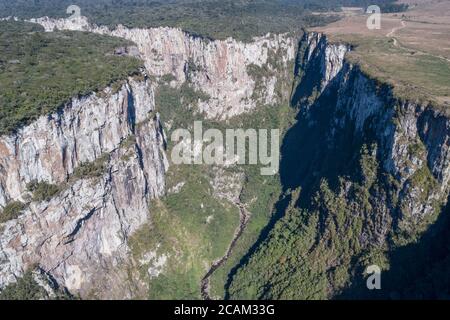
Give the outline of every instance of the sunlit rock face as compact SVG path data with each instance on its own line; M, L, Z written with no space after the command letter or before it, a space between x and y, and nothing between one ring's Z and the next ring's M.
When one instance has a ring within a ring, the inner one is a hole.
M170 28L130 29L120 25L114 30L89 24L85 17L72 21L65 19L38 18L31 21L41 24L47 31L60 30L80 30L120 37L133 41L137 44L149 75L157 77L172 75L176 85L180 86L184 83L188 83L196 89L205 93L209 96L208 100L199 102L199 112L204 113L207 118L226 119L255 109L259 103L268 104L275 104L289 97L277 95L276 89L286 77L291 75L296 51L297 43L295 39L287 35L269 35L255 38L249 43L240 42L230 38L226 40L210 40L192 36L178 29ZM249 74L250 66L267 67L266 73L257 86L263 89L258 91L254 77Z
M155 110L155 92L162 78L169 78L171 87L191 86L209 98L198 102L198 111L208 118L225 119L251 111L261 104L273 104L288 100L289 92L281 92L280 85L291 77L297 43L286 35L269 35L255 39L250 44L229 39L222 41L212 41L191 36L177 29L165 28L147 29L130 29L120 26L114 30L91 25L83 18L74 21L43 18L32 21L43 25L48 32L59 29L87 31L121 37L135 42L146 67L144 80L128 79L124 85L114 92L112 88L82 97L75 97L53 114L41 118L12 135L0 137L0 208L14 200L29 204L20 217L3 224L0 239L0 288L13 282L27 271L37 265L73 294L83 297L114 298L130 298L145 294L145 284L128 272L134 265L128 241L134 231L151 221L150 200L165 194L165 175L168 165L164 150L165 138L159 117ZM59 186L61 190L49 201L32 201L27 186L31 182L44 182ZM106 155L106 169L101 177L85 177L74 179L77 168L86 163L94 163ZM251 67L267 71L257 79L249 71Z

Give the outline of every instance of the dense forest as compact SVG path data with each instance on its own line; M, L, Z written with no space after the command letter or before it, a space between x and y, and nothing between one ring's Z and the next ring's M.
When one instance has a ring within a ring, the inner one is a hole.
M96 1L84 0L21 0L12 2L8 0L0 0L0 11L2 16L16 16L26 18L46 16L57 17L67 17L66 9L73 4L78 5L81 9L81 14L98 24L112 26L123 24L129 27L151 27L164 26L179 27L191 33L218 39L222 39L231 36L244 40L249 40L252 36L263 35L269 32L281 33L298 30L303 27L321 25L337 19L334 15L313 15L312 12L323 11L339 11L341 6L356 6L365 7L371 4L379 4L383 12L400 11L406 9L404 5L393 4L394 0L378 0L374 1L362 0L262 0L179 0L167 1L145 0L100 0Z

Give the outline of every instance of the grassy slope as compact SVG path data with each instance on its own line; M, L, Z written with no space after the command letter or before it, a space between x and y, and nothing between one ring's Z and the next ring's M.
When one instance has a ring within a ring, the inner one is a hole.
M213 296L218 296L223 297L226 293L225 287L228 281L228 276L231 271L239 262L242 257L248 252L250 248L256 241L260 235L262 230L267 226L271 219L273 214L273 208L281 193L281 184L279 175L271 176L261 176L259 166L244 166L243 169L245 173L246 179L241 196L241 201L252 215L250 220L244 232L235 247L230 257L225 264L214 273L211 279L211 288ZM287 128L291 126L294 112L288 104L277 106L267 106L250 115L244 115L230 124L230 127L257 128L278 128L284 133Z
M206 271L206 267L216 259L222 256L226 249L237 225L239 216L237 208L228 202L216 199L212 194L212 189L204 171L200 166L194 167L185 167L172 167L168 177L170 187L172 179L178 183L182 181L186 183L179 193L169 195L152 203L154 209L151 211L152 225L143 228L133 236L131 243L133 250L134 257L138 259L148 251L155 251L158 257L165 255L169 258L163 274L149 280L145 266L141 270L141 275L149 284L149 299L200 299L200 282Z
M146 226L135 234L131 242L134 257L139 260L146 252L155 251L158 257L166 255L169 261L162 274L154 278L149 278L145 266L140 269L142 278L149 283L148 299L200 299L200 283L208 268L213 261L221 257L225 252L239 223L239 212L236 206L226 200L215 198L210 183L213 172L211 167L194 165L172 165L167 174L167 191L181 183L185 183L178 193L169 194L165 197L152 203L152 226ZM183 85L180 89L174 89L162 84L156 92L156 105L162 119L171 122L172 129L192 127L194 120L202 120L202 116L194 114L188 106L195 105L198 99L207 99L206 94L194 90L187 85ZM174 144L169 141L168 153L169 155ZM171 128L167 128L167 135L171 136ZM212 126L212 123L204 122L204 126Z
M129 75L137 72L142 64L139 60L129 57L121 57L112 55L115 48L131 44L127 41L111 37L75 32L66 32L44 33L40 28L28 24L13 22L0 22L0 134L10 133L18 127L29 123L41 115L56 111L59 106L74 96L81 95L104 88L113 82L125 78Z
M350 191L355 201L350 201L342 197L342 186L335 191L324 178L316 188L306 207L299 206L298 201L301 194L301 188L291 192L291 201L283 215L249 259L237 272L230 287L230 296L234 299L328 299L332 290L341 290L350 279L349 271L355 264L371 257L371 262L376 261L380 266L384 265L383 255L376 257L376 251L368 252L361 258L360 236L364 226L370 225L370 220L365 220L364 214L371 211L370 194L375 188L376 161L362 154L360 165L365 168L366 184L358 180ZM342 179L342 184L347 180Z

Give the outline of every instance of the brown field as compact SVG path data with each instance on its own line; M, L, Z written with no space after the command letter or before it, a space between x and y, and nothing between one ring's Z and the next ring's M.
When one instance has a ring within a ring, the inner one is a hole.
M341 20L324 27L317 28L313 30L326 33L332 41L344 41L355 45L354 51L349 55L349 59L359 63L365 71L376 78L392 84L399 95L412 99L424 99L432 101L441 106L450 107L450 0L402 0L398 2L410 4L410 9L406 12L395 14L382 14L381 29L377 30L369 30L366 26L368 15L362 14L347 15Z

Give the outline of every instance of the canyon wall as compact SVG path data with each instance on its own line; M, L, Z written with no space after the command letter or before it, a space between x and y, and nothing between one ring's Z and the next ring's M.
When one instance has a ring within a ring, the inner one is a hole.
M317 124L312 120L327 121L324 145L331 149L335 148L340 134L349 127L353 128L351 134L357 142L373 143L377 145L376 153L382 169L397 180L401 193L399 201L406 201L411 207L412 216L425 216L431 213L430 203L437 199L446 200L448 189L450 156L448 146L450 120L430 105L422 104L394 96L390 87L380 82L345 60L345 53L350 49L347 45L330 43L324 35L316 33L305 34L301 45L304 49L299 74L301 78L295 93L297 98L296 102L301 108L301 116L309 120L308 126L313 129ZM432 174L431 178L436 180L438 186L419 201L420 191L413 188L411 180L420 170L424 168ZM316 118L322 116L320 109L333 113L325 118ZM314 100L309 99L313 94Z
M198 112L211 119L225 119L254 110L258 105L285 102L289 97L289 92L281 89L292 75L296 46L294 39L284 35L270 35L256 39L250 43L242 43L234 40L214 41L191 36L177 29L164 28L148 29L130 29L120 26L114 30L90 25L86 22L41 18L32 21L43 25L47 31L59 30L81 30L125 38L137 43L138 54L145 62L144 80L130 78L118 89L108 88L101 92L82 97L75 97L53 114L41 117L30 125L20 129L17 134L0 137L0 207L4 208L18 200L27 206L19 218L1 224L0 249L0 288L10 284L36 266L72 294L85 298L129 298L146 296L146 285L134 270L142 265L149 266L149 275L164 269L164 261L149 251L144 261L134 261L130 251L129 237L136 231L151 223L150 200L165 194L165 173L169 165L164 151L166 140L155 104L158 86L164 82L175 90L186 85L204 93L209 99L198 101ZM36 200L29 186L34 183L44 183L59 188L58 192L49 199ZM105 167L100 176L79 175L88 164ZM251 74L250 69L257 70L259 75Z
M29 204L19 218L3 224L0 239L0 287L13 282L36 264L73 294L84 297L115 298L131 298L137 294L136 288L132 288L126 270L132 265L127 240L134 231L149 221L151 214L148 200L165 194L165 172L168 166L164 150L165 141L158 115L154 113L153 89L147 80L135 80L131 78L115 93L111 88L84 97L74 98L63 106L58 113L40 117L36 122L19 130L17 134L0 137L0 204L4 206L11 201L21 201ZM35 201L26 186L33 182L45 182L59 187L59 192L50 199ZM94 177L77 173L77 168L90 163L96 163L104 168L99 176Z

